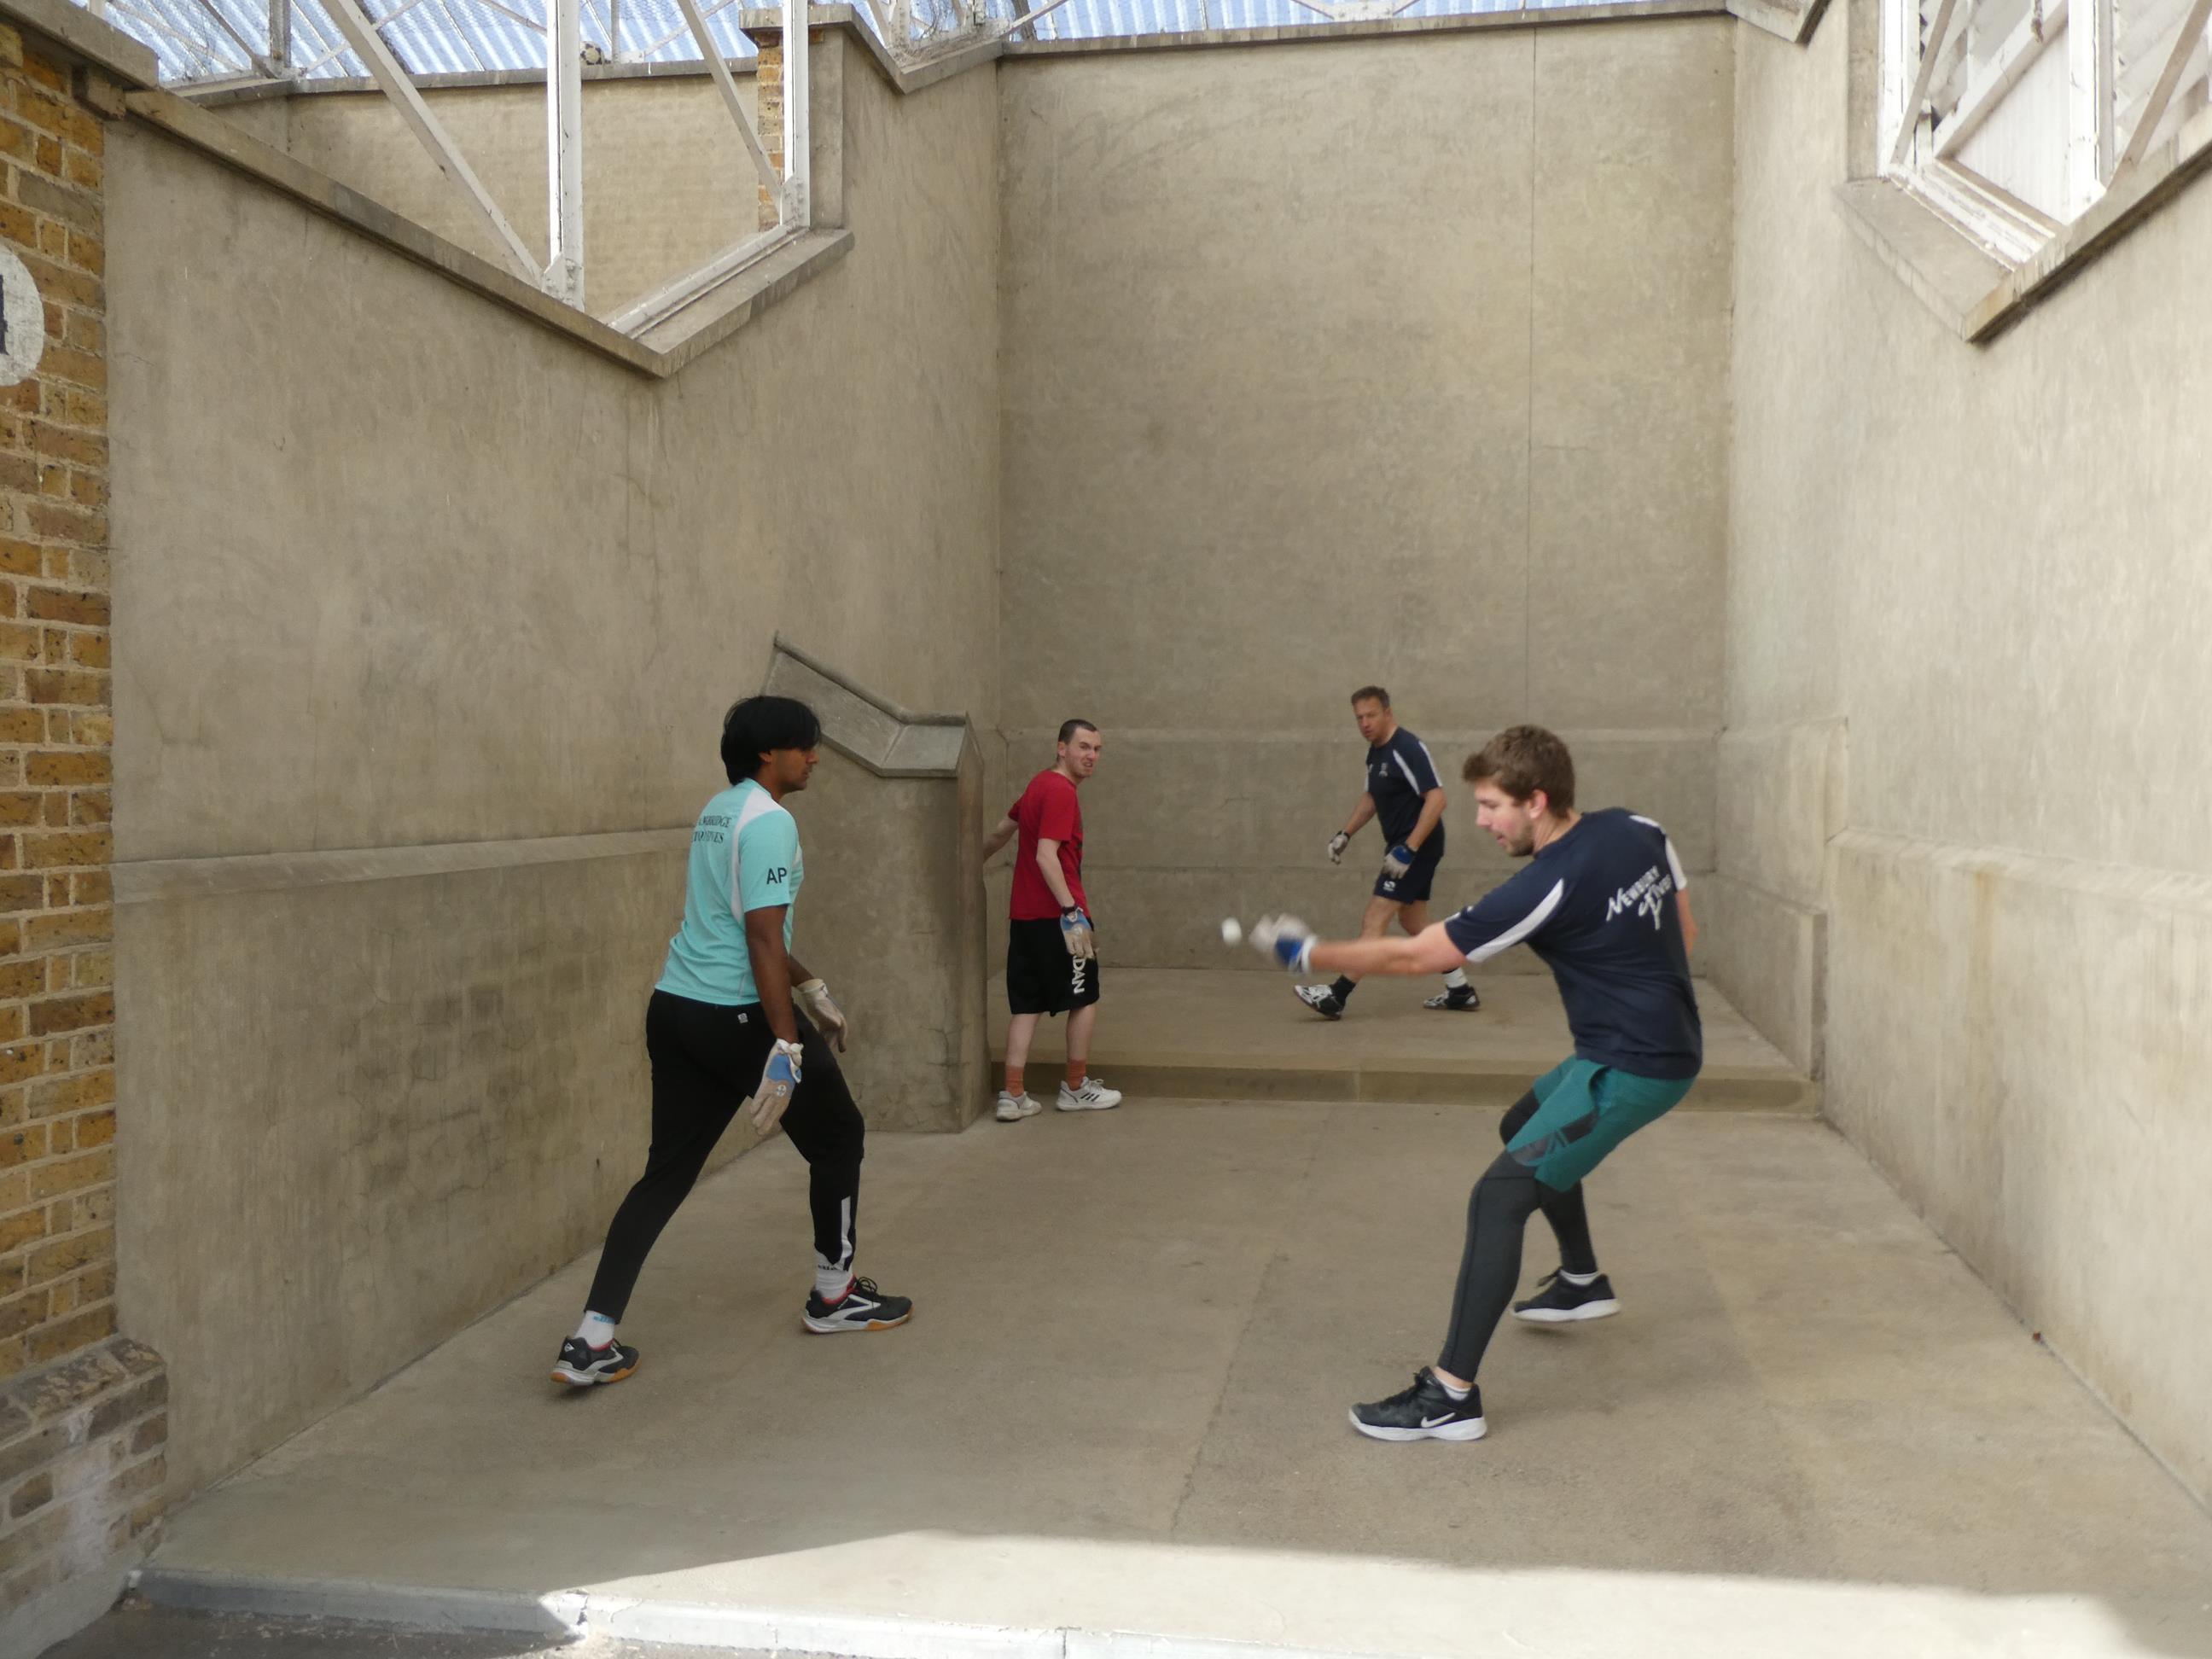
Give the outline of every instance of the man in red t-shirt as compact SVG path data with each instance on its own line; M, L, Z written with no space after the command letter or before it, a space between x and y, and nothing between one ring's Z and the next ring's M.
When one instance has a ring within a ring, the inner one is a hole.
M1085 1067L1100 992L1099 964L1081 874L1084 840L1077 789L1093 772L1104 746L1097 728L1086 720L1069 720L1059 730L1056 764L1032 778L1022 795L986 839L982 854L987 860L1017 835L1019 842L1012 877L1006 987L1012 1016L1007 1039L1005 1085L994 1112L1000 1121L1017 1121L1042 1109L1024 1091L1023 1071L1039 1017L1068 1012L1066 1074L1055 1103L1061 1111L1105 1109L1119 1105L1122 1096L1087 1075Z

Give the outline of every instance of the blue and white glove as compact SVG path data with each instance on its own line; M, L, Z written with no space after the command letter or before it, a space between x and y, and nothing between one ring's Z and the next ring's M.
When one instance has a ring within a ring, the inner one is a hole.
M1079 960L1094 959L1097 954L1094 930L1086 913L1080 908L1071 906L1061 912L1060 921L1064 943L1070 957Z
M1328 845L1328 856L1332 865L1340 865L1351 838L1346 831L1339 830L1330 840Z
M1402 842L1389 849L1382 867L1382 876L1393 880L1401 878L1407 873L1417 855L1411 848Z
M1297 975L1310 971L1310 957L1315 940L1310 928L1292 915L1264 916L1254 924L1248 936L1254 947L1277 965Z
M764 1133L773 1131L789 1105L800 1080L802 1049L799 1042L777 1040L769 1055L761 1079L751 1101L751 1120L757 1128Z
M823 981L817 977L793 987L793 997L803 1008L833 1049L841 1054L846 1050L851 1022L830 994Z

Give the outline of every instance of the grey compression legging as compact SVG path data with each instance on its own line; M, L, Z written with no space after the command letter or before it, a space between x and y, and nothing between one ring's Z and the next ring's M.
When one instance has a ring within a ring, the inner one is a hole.
M1595 1273L1596 1267L1581 1182L1562 1192L1543 1185L1529 1168L1505 1152L1485 1171L1470 1194L1465 1244L1449 1326L1438 1364L1443 1370L1463 1379L1474 1379L1491 1337L1510 1302L1519 1280L1525 1225L1532 1214L1541 1209L1559 1241L1564 1269L1577 1273ZM1509 1144L1538 1109L1538 1097L1531 1090L1502 1119L1499 1136Z

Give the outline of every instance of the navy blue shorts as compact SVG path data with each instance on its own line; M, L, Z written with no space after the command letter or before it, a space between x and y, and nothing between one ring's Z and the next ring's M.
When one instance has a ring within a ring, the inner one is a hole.
M1376 896L1402 903L1425 902L1430 898L1434 874L1441 860L1443 848L1432 839L1418 850L1414 861L1405 875L1394 879L1385 872L1379 872L1373 890Z

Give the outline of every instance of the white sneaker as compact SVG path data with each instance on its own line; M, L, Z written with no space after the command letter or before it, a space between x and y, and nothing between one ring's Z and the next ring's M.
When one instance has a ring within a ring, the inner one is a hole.
M1059 1089L1056 1104L1058 1110L1064 1112L1109 1109L1121 1103L1122 1093L1107 1087L1095 1079L1086 1076L1079 1088L1073 1090L1063 1081Z
M1018 1097L1003 1090L997 1096L995 1115L999 1121L1013 1122L1038 1114L1042 1109L1041 1103L1024 1093Z

